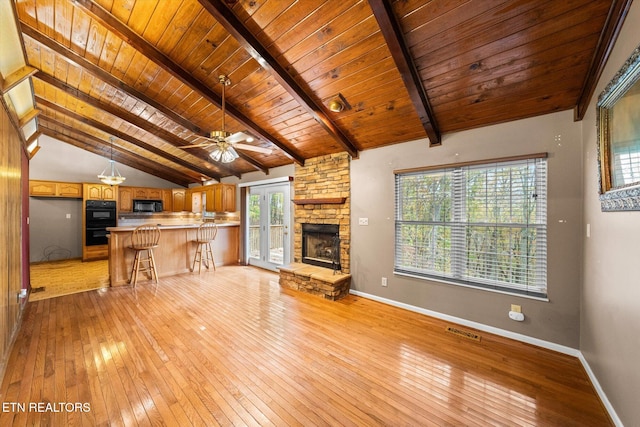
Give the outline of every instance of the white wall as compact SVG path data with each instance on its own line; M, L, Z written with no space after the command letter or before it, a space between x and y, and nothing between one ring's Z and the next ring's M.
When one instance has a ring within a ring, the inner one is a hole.
M99 183L97 176L101 173L107 165L109 159L44 135L39 138L41 148L30 162L30 179L75 182L86 182ZM168 181L116 162L116 166L122 175L126 178L125 185L130 186L165 188L176 188L181 186Z
M640 212L601 212L598 196L596 113L595 106L598 96L631 54L640 44L640 3L634 2L632 6L583 121L584 135L584 219L591 229L591 237L585 238L584 251L584 281L582 290L581 329L581 351L623 424L627 426L640 426L640 407L638 403L640 392Z
M360 158L351 162L352 197L351 256L352 288L364 293L517 333L576 349L579 345L579 308L582 240L581 124L573 121L573 111L559 113L452 134L444 136L442 147L429 148L427 141L422 140L362 152ZM394 245L394 170L408 168L537 153L549 152L548 245L548 302L436 282L393 275ZM521 323L508 319L510 304L520 304L527 319ZM360 217L368 218L369 226L357 225ZM388 287L381 287L381 277L388 277Z

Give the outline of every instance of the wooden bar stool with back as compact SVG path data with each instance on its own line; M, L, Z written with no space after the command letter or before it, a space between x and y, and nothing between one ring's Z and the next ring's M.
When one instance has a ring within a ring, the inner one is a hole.
M141 272L150 274L150 279L158 284L159 282L157 269L153 252L154 248L158 247L160 236L160 229L155 225L141 225L134 229L131 238L131 244L129 248L135 250L135 255L130 280L131 286L136 287L138 275Z
M216 239L217 231L217 225L212 222L205 222L198 227L195 243L196 242L197 246L191 270L194 271L196 262L199 262L199 268L198 272L200 273L203 261L207 269L209 269L209 262L213 265L214 272L216 269L211 242Z

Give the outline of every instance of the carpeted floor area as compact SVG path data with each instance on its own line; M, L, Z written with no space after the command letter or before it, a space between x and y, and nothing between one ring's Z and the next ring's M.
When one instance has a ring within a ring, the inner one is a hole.
M79 259L73 259L31 264L30 271L32 290L29 299L30 302L97 289L109 286L108 260L84 262Z

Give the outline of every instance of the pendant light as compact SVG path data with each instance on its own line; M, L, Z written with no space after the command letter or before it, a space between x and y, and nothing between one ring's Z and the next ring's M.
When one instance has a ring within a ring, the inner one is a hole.
M110 137L111 153L110 159L108 164L102 172L98 177L102 183L110 185L118 185L124 182L126 178L122 176L115 165L115 161L113 159L113 143L114 137ZM105 174L108 168L110 171L110 175Z

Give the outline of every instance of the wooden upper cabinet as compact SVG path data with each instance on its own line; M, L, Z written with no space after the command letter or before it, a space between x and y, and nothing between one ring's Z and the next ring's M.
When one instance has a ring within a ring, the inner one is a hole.
M79 183L66 183L62 182L57 184L57 192L60 197L78 198L82 198L82 185Z
M84 198L88 200L117 200L117 193L118 187L103 184L84 183Z
M180 212L186 210L186 199L187 189L172 189L172 211L176 212Z
M114 186L104 185L102 191L102 199L105 200L117 200L117 186Z
M193 191L191 189L187 189L185 193L184 202L184 206L183 210L185 211L192 212L193 208L192 201L192 195Z
M72 198L77 198L79 199L83 197L82 188L82 184L77 183L49 181L29 180L29 195L35 197L49 197Z
M158 188L148 188L147 191L147 197L148 199L157 200L161 200L162 198L162 194L163 190Z
M222 212L236 212L236 185L232 184L222 184Z
M206 210L209 212L234 212L236 209L236 185L232 184L216 184L204 187L206 190Z
M173 199L172 190L170 189L162 189L161 199L163 203L163 211L173 211Z
M119 201L118 208L120 212L132 212L133 208L133 189L128 187L119 187Z
M147 199L148 197L148 188L137 187L133 187L133 199Z

